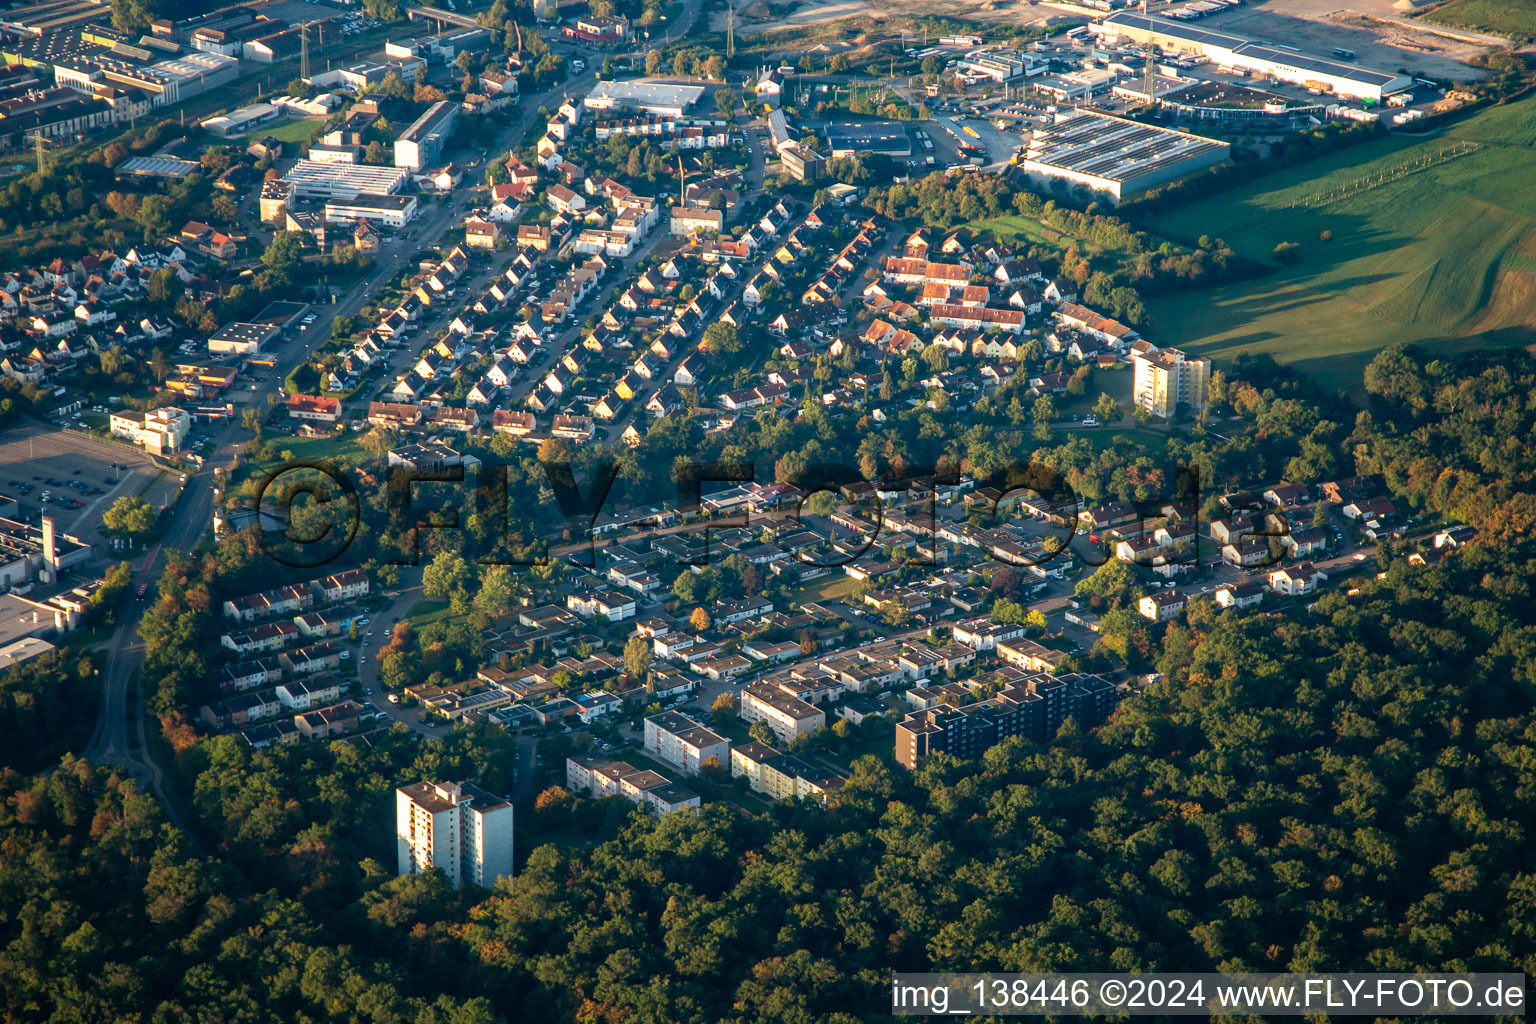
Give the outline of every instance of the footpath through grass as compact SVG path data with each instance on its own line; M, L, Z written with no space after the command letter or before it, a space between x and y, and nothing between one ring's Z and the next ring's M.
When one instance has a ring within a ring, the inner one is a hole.
M1330 388L1358 391L1363 367L1379 349L1395 342L1416 343L1449 352L1488 345L1536 343L1536 148L1536 99L1490 109L1427 141L1388 136L1150 220L1150 229L1187 242L1205 233L1223 238L1242 256L1273 263L1276 244L1293 241L1301 246L1299 259L1267 276L1205 291L1149 299L1153 339L1226 360L1244 352L1266 353L1311 374Z

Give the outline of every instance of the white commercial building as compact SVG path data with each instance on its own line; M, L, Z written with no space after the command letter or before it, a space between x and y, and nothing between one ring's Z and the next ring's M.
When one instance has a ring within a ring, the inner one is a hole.
M1043 74L1049 69L1048 59L1041 54L1017 51L975 51L962 58L958 64L958 71L980 79L985 78L1001 83Z
M173 407L164 407L142 414L134 412L112 413L109 418L109 429L112 435L142 447L151 454L170 455L179 450L191 426L191 417L185 410Z
M208 351L212 354L254 355L260 353L264 346L278 335L280 329L273 324L232 322L222 327L208 339Z
M1089 99L1111 90L1120 79L1116 72L1100 69L1086 68L1080 70L1042 78L1035 83L1034 88L1037 93L1047 95L1059 102L1070 102Z
M665 116L683 116L706 92L705 87L662 82L639 80L641 81L599 82L582 102L586 107L596 110L638 110Z
M200 127L212 134L227 137L248 133L265 124L278 119L282 113L274 104L260 102L231 111L224 115L209 118L200 123Z
M294 197L318 199L351 199L361 194L383 194L390 195L400 192L409 179L409 172L402 168L358 164L330 163L299 159L282 179L287 182Z
M354 224L359 220L366 220L386 227L399 229L416 218L419 206L417 197L413 195L359 194L352 198L331 200L325 205L325 216L328 223Z
M1129 11L1115 12L1089 28L1101 37L1127 39L1139 44L1150 42L1169 53L1187 53L1206 57L1220 67L1237 69L1341 96L1380 101L1386 96L1412 87L1411 76L1373 70L1338 61L1309 56L1297 50L1268 45L1230 33L1197 28L1159 16L1151 16Z
M513 872L513 806L509 801L494 796L471 784L420 782L396 790L398 873L403 876L436 867L442 870L456 888L468 882L489 889L499 877L510 877Z

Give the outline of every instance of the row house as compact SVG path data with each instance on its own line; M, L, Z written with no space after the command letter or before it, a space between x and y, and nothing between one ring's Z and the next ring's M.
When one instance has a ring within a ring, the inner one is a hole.
M302 738L314 740L333 738L359 729L364 707L355 701L344 701L331 706L297 714L293 720Z
M969 263L939 263L922 260L913 260L902 257L888 257L885 263L882 278L887 282L909 285L925 285L929 283L938 283L956 287L964 287L969 283L974 269Z
M226 693L244 691L275 684L283 679L283 669L275 659L255 659L253 660L224 665L221 671L219 685L220 691Z
M995 308L946 304L937 304L931 307L930 314L933 321L955 327L986 331L995 330L1018 334L1024 330L1026 318L1024 311L1011 308Z
M308 680L294 680L278 685L274 690L284 710L304 711L329 705L340 699L340 678L333 674L324 674Z
M279 621L252 626L244 630L232 631L222 635L220 642L223 647L242 657L246 657L266 651L280 650L301 635L297 626L291 621Z
M279 654L278 659L288 676L310 675L339 668L342 650L331 642L323 642Z
M223 603L222 610L226 617L242 622L249 622L275 615L290 615L307 610L314 605L313 593L305 587L287 585L264 592L228 599Z
M353 600L366 596L370 591L371 582L367 573L360 569L351 569L311 581L311 586L327 602Z
M1140 336L1135 330L1110 318L1105 317L1086 307L1065 301L1056 310L1054 315L1059 324L1089 336L1119 351L1126 351Z
M274 689L264 689L234 695L210 705L203 705L199 711L199 719L211 728L242 728L249 724L265 720L281 713L282 706Z
M737 410L772 404L784 399L789 395L789 389L782 385L770 383L750 388L741 389L727 393L720 398L721 405L728 410Z

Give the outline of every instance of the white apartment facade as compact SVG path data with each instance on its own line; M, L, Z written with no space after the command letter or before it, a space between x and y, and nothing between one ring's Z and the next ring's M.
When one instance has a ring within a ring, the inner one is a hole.
M1181 407L1196 414L1207 406L1210 369L1210 360L1202 356L1191 356L1177 349L1168 348L1133 355L1134 374L1133 397L1136 405L1161 418L1171 418Z
M714 757L723 769L730 766L730 741L685 716L676 712L664 712L644 719L644 750L691 774L697 774L704 763Z
M788 744L802 738L809 738L819 728L825 725L826 717L823 711L769 683L754 683L743 689L740 696L740 715L749 724L759 721L764 721L780 740Z
M426 781L396 789L398 873L404 875L440 867L456 888L468 883L489 889L498 878L513 874L513 806L509 801L493 796L473 784Z

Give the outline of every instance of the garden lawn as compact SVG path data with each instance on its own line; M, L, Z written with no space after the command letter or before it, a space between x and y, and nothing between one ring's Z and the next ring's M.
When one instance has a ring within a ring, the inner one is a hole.
M320 122L300 119L284 121L274 125L263 126L241 137L242 141L247 142L269 137L275 138L283 143L296 144L308 143Z

